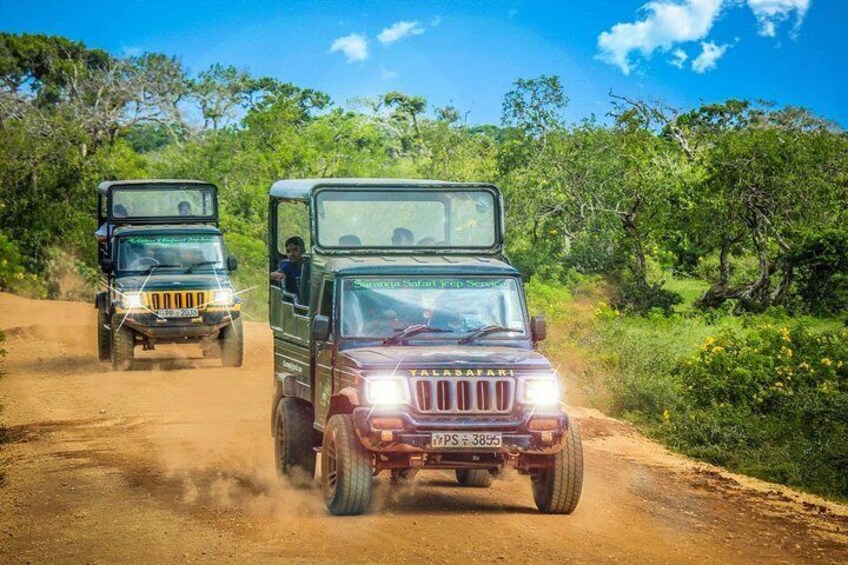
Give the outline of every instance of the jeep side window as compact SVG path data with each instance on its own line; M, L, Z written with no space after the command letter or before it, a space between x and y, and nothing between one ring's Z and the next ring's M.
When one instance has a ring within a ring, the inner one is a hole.
M333 306L334 284L334 280L330 279L325 279L323 283L322 293L319 314L326 316L329 320L329 325L331 329L330 339L332 340L333 316Z

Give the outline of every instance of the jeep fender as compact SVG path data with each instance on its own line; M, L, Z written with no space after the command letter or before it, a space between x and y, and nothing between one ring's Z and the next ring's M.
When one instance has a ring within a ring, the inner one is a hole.
M360 406L359 391L353 387L345 387L331 397L327 418L327 422L333 416L337 414L352 414L354 408Z

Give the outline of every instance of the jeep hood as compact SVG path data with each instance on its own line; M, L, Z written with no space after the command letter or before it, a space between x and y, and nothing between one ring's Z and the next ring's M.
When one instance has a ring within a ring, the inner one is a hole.
M360 370L370 369L421 368L508 368L545 371L551 369L550 362L542 355L534 351L501 346L488 346L448 345L446 346L400 346L370 347L350 349L339 352L341 364Z
M171 291L202 289L232 288L228 276L220 273L216 275L210 272L186 274L170 271L148 277L139 275L120 277L116 279L116 284L120 290L139 290L144 284L144 290L148 291L157 290L173 290Z

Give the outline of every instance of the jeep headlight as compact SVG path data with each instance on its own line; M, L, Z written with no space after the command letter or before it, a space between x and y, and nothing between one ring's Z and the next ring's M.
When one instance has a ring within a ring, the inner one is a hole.
M383 406L401 405L409 401L409 396L407 383L405 379L392 377L377 377L371 378L367 381L367 396L369 403L376 405Z
M230 289L221 289L213 291L212 299L212 303L216 305L229 305L233 303L234 297L234 292Z
M523 403L538 406L557 406L560 402L560 388L558 380L555 375L548 377L532 377L528 378L523 381Z
M122 303L123 307L127 309L131 309L142 308L144 304L143 294L139 292L125 293L122 298Z

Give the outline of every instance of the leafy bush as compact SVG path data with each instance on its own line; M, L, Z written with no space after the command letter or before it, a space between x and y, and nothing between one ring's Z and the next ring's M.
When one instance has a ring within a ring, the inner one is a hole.
M531 315L544 314L548 320L556 320L564 318L568 313L568 307L571 300L571 295L565 285L556 281L546 281L538 276L533 276L525 285L529 311Z
M33 274L27 273L23 265L23 260L18 245L11 239L0 231L0 291L6 291L32 298L43 298L47 297L47 291L41 279Z
M638 314L645 314L653 310L658 310L667 315L671 314L676 306L684 301L679 294L664 288L664 282L644 282L636 280L626 269L613 276L612 280L616 291L613 301L616 308Z
M799 248L793 251L788 259L796 266L797 293L810 311L825 313L838 313L848 308L848 231L830 230L823 233L808 237Z
M848 476L844 471L848 466L848 331L813 333L802 326L782 327L766 324L745 333L727 331L715 337L708 335L697 353L682 360L673 371L678 398L666 408L666 425L659 431L683 452L769 480L806 488L825 495L848 497Z
M752 254L746 255L732 256L729 262L729 286L736 286L755 279L758 275L759 265L758 258ZM720 269L719 252L717 251L704 256L699 257L695 273L699 277L707 281L712 284L717 284L720 279Z

